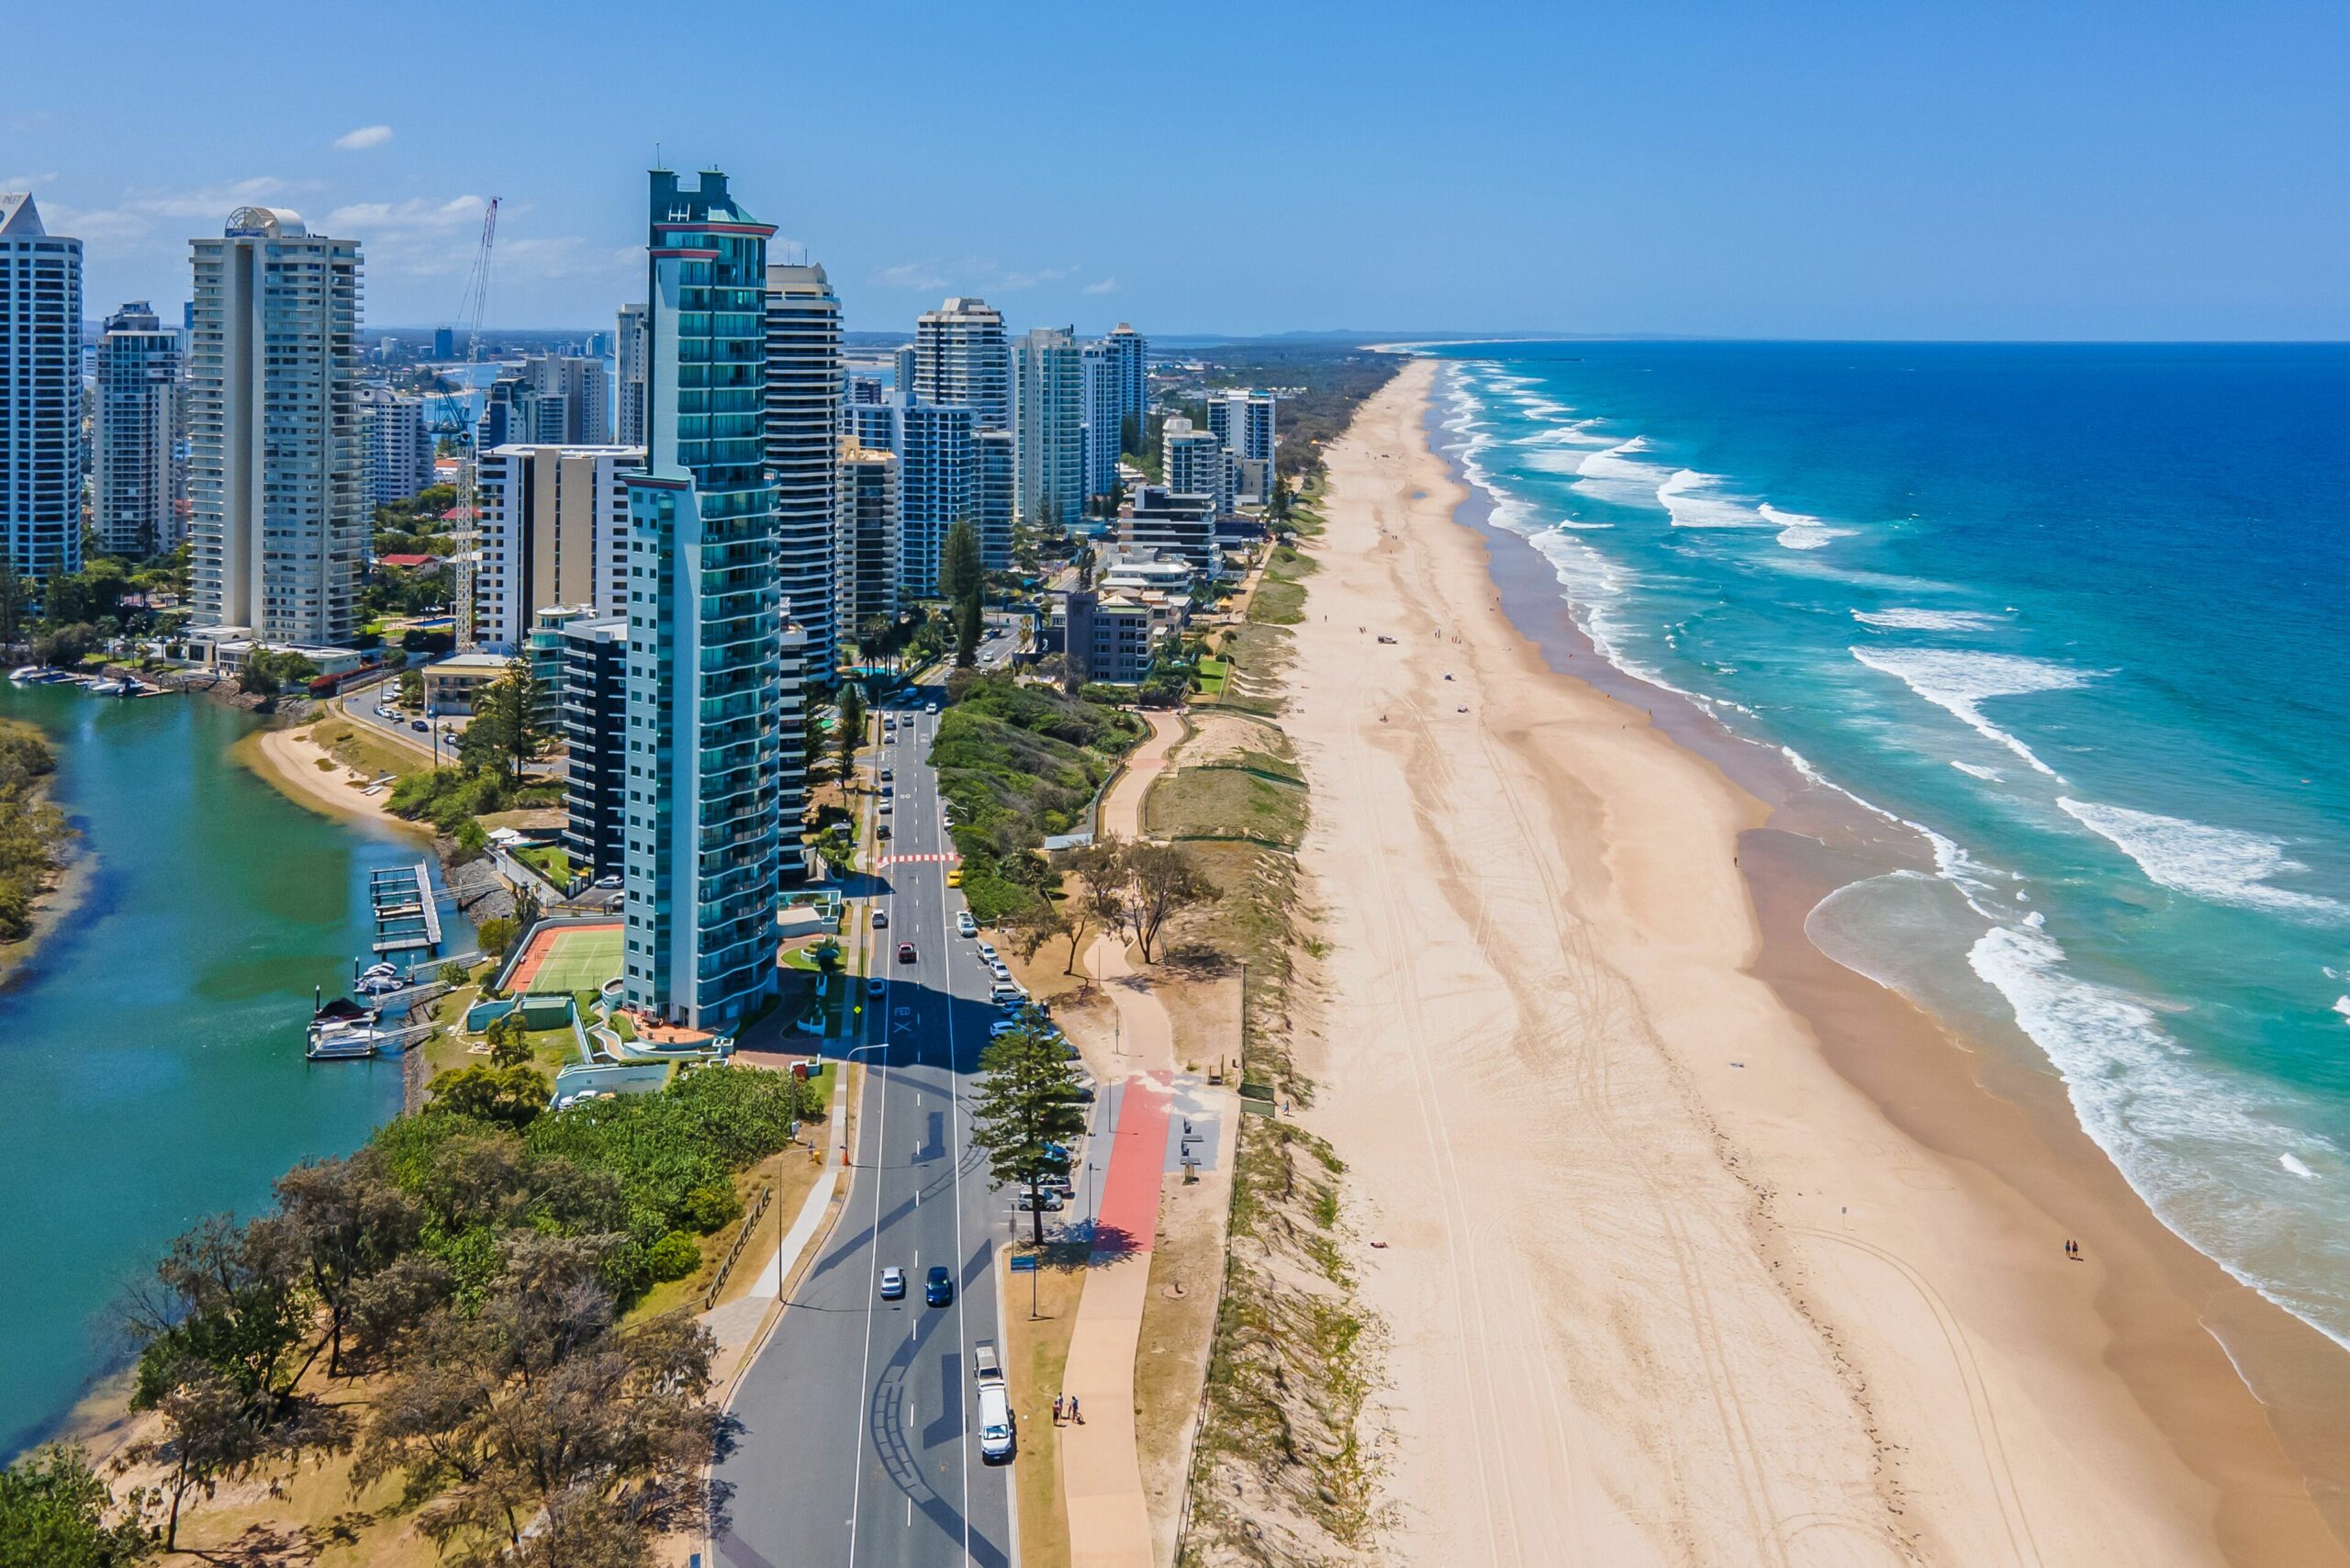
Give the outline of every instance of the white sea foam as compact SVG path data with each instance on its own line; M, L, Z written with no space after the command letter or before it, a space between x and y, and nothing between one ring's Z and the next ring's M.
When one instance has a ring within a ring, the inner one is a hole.
M1685 468L1675 472L1656 487L1655 498L1667 512L1674 527L1693 529L1742 528L1768 526L1753 508L1723 493L1719 477Z
M2343 1017L2345 1024L2350 1024L2350 995L2345 995L2337 999L2333 1005L2333 1010Z
M1597 452L1591 453L1579 459L1576 470L1585 478L1605 481L1636 482L1644 485L1653 484L1659 470L1656 465L1639 460L1637 454L1650 450L1650 444L1644 437L1636 436Z
M1850 536L1853 531L1831 527L1819 518L1780 509L1765 502L1756 508L1759 516L1780 530L1775 540L1783 547L1798 550L1810 550L1823 547L1836 539Z
M2346 906L2325 896L2270 885L2271 879L2309 869L2287 856L2282 842L2254 834L2112 805L2060 798L2056 803L2066 812L2126 854L2152 881L2174 890L2223 903L2279 913L2318 915L2342 913Z
M2300 1159L2289 1153L2283 1153L2278 1156L2279 1164L2290 1173L2305 1180L2317 1181L2315 1173Z
M1976 778L1993 782L2004 782L2004 776L1997 769L1964 761L1953 760L1950 765L1954 768Z
M1876 611L1852 610L1853 618L1863 624L1885 629L1953 631L1987 630L1999 624L1998 618L1986 612L1902 608L1890 608Z
M1902 680L1919 696L1946 710L1985 737L1998 743L2044 776L2059 777L2019 738L1989 722L1979 705L1996 698L2076 689L2088 683L2089 675L2058 664L2017 655L1951 649L1897 649L1852 647L1848 652L1863 665Z

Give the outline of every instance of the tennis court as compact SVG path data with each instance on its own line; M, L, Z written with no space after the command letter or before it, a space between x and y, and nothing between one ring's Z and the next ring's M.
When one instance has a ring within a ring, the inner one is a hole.
M508 980L508 993L550 995L595 991L621 972L624 929L620 922L569 924L540 929Z

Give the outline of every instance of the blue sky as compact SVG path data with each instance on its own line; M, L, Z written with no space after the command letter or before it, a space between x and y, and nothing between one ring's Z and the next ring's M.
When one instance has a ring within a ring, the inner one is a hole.
M85 0L12 8L8 96L0 103L0 189L30 184L53 230L85 239L89 308L186 295L185 241L246 201L285 206L364 245L371 325L429 323L457 308L484 197L503 197L493 325L597 327L640 290L643 177L656 143L676 167L724 166L746 204L830 271L856 330L899 330L947 292L984 294L1016 324L1134 322L1157 332L1452 329L1807 337L2345 338L2350 319L2350 6L2109 3L1579 6L1027 3L1014 6L535 4Z

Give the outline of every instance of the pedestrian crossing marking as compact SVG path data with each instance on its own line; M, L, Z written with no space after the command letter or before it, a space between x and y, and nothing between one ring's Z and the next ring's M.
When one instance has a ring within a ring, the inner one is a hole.
M950 852L938 853L917 853L884 856L878 863L881 869L898 864L932 863L958 863L962 857L957 854Z

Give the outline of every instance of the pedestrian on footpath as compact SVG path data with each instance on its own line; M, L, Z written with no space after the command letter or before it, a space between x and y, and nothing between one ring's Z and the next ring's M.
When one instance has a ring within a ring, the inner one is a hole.
M1069 1398L1069 1413L1070 1420L1076 1424L1083 1425L1078 1397L1073 1394Z
M1061 1425L1063 1416L1064 1396L1057 1392L1053 1406L1053 1421L1056 1426Z

